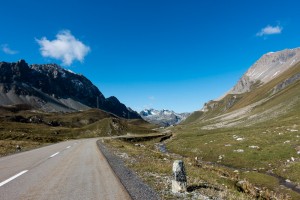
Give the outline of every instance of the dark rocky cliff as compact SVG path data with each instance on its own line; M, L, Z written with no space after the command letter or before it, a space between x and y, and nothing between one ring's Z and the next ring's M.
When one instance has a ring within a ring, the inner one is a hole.
M0 105L23 104L29 104L34 107L53 112L58 111L71 111L82 110L90 108L98 108L124 118L140 118L139 114L124 105L115 97L106 98L92 82L82 75L76 74L68 70L66 70L55 64L29 65L23 60L14 63L0 62Z

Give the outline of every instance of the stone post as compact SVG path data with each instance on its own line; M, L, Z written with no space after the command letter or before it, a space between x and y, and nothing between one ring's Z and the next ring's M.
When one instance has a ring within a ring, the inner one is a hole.
M187 190L187 181L185 169L184 164L185 163L181 160L176 160L175 162L174 160L172 171L173 169L173 179L175 180L172 180L172 191L173 193L182 192L186 192Z

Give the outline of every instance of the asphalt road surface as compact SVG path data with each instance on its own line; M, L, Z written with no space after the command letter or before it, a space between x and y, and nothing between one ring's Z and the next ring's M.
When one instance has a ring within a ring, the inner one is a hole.
M87 139L83 140L76 140L64 142L22 153L0 158L0 199L3 200L56 200L63 200L67 199L74 200L112 200L127 200L131 199L129 195L114 173L111 169L106 160L96 145L97 139Z

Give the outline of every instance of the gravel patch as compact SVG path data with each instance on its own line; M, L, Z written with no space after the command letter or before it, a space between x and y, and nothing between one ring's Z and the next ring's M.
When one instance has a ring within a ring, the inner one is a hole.
M97 145L103 154L106 158L109 164L128 192L133 200L139 200L143 199L152 200L159 200L160 198L156 192L142 181L134 172L126 167L125 166L123 160L122 160L109 151L107 147L99 140L98 142L97 140Z

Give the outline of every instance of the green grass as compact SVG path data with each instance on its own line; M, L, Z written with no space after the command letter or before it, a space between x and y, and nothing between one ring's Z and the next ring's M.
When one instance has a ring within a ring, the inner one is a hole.
M281 194L286 194L292 199L299 199L299 194L295 192L288 189L282 187L278 187L279 183L280 184L277 178L264 174L256 172L246 172L241 174L241 178L245 179L252 183L253 184L259 187L263 187L267 188L276 193Z
M43 143L30 141L10 140L0 140L0 156L3 156L19 152L21 151L15 147L19 146L23 149L20 150L23 151L29 150L35 148L40 147L43 145L47 145L47 143Z
M281 189L279 182L273 180L275 178L264 173L271 169L275 174L299 184L300 170L300 157L294 148L300 144L298 136L300 132L291 132L290 130L300 128L300 124L295 121L290 121L289 125L283 127L281 123L267 124L252 127L219 129L209 130L203 130L187 126L175 128L176 132L175 137L167 143L167 147L170 151L188 158L192 159L196 157L200 158L207 162L212 162L222 166L228 167L233 171L237 169L244 171L249 171L251 172L242 176L255 185L268 188L273 191L290 195L295 199L299 199L300 195L292 191ZM292 157L295 158L295 162L286 165L286 161ZM239 149L243 149L242 154L234 151ZM245 139L241 141L236 141L237 137ZM258 149L250 148L248 146L258 146ZM259 174L253 171L259 171ZM222 159L218 158L222 155Z
M182 122L182 124L189 124L194 122L198 119L203 115L203 112L201 111L196 111L192 113L187 119Z
M170 192L171 188L172 170L172 164L174 160L181 159L184 161L188 178L188 188L192 191L212 198L233 199L256 199L255 197L238 191L236 184L238 181L247 180L251 190L259 189L262 195L268 199L272 194L281 199L289 199L288 197L295 199L299 199L300 195L297 193L281 187L277 179L261 172L249 171L244 170L237 173L233 169L220 165L215 165L201 161L195 161L193 155L189 154L182 157L177 154L165 154L161 153L155 148L155 144L159 142L159 139L155 139L147 141L139 141L137 146L135 142L125 141L117 139L113 140L105 140L105 145L110 147L113 152L117 155L126 153L128 157L124 159L128 167L136 171L139 176L159 193L162 199L182 199L175 196ZM184 199L188 199L194 194L190 193Z
M135 142L122 141L117 139L111 140L105 140L105 145L110 147L116 154L125 153L130 157L125 159L127 166L137 172L141 178L158 192L162 199L183 199L177 197L173 194L171 192L172 166L174 160L180 159L184 160L188 178L188 187L192 189L195 192L211 197L221 197L227 199L252 199L244 194L237 191L235 185L236 180L232 180L230 176L234 176L234 173L227 172L226 169L218 168L213 168L208 165L204 165L201 167L195 164L193 160L189 158L182 158L177 155L161 153L155 149L155 143L159 143L159 138L148 141L139 141L137 146ZM224 173L229 177L223 177ZM193 194L187 194L191 196ZM188 196L184 198L189 198Z
M295 82L276 94L272 94L272 89L280 83L295 74L300 72L300 64L290 69L277 78L266 84L258 87L252 91L241 95L237 95L236 100L232 107L225 109L226 105L231 101L232 95L227 95L224 99L219 102L211 102L212 107L205 113L196 112L185 122L173 128L174 135L173 139L168 142L167 146L170 151L191 159L196 156L201 158L205 161L228 167L233 170L238 169L241 171L249 171L249 173L243 173L240 175L255 185L268 188L273 191L290 195L294 199L300 199L299 194L282 188L276 178L265 174L269 170L277 175L290 180L300 185L300 155L297 154L296 147L300 148L300 81ZM211 119L214 117L237 110L265 98L269 98L265 102L255 107L246 114L233 118L232 122L237 122L237 124L232 126L219 126L219 129L214 126L210 130L202 128L220 122L221 118ZM287 162L292 156L295 162ZM257 146L260 148L250 148L250 146ZM244 138L238 142L237 138ZM240 149L244 152L235 152Z
M296 138L297 134L282 130L287 128L275 129L278 127L271 128L261 127L257 128L249 127L250 128L230 129L200 130L188 132L183 129L184 133L176 134L176 137L172 141L168 143L168 148L177 153L186 156L194 156L202 157L204 160L217 162L220 155L224 155L224 159L221 161L223 164L239 168L247 166L247 168L256 168L267 167L269 163L273 163L275 161L282 161L293 156L297 156L295 149L292 147L298 144ZM233 150L243 149L245 153L238 153ZM258 146L259 149L250 148L250 146ZM243 138L243 141L237 141L238 138ZM283 143L288 140L291 142L285 144ZM279 135L282 131L283 135ZM234 138L234 136L238 137Z
M72 139L113 136L122 135L129 133L140 134L146 134L156 132L151 129L156 127L142 120L128 120L117 117L113 115L97 109L92 109L80 112L66 113L45 113L41 111L32 110L24 105L16 106L0 107L1 112L0 119L0 156L1 156L16 152L16 145L20 145L23 151L46 144Z
M282 166L276 170L276 172L277 174L290 180L299 184L300 186L300 163L298 162L293 162L283 166Z

